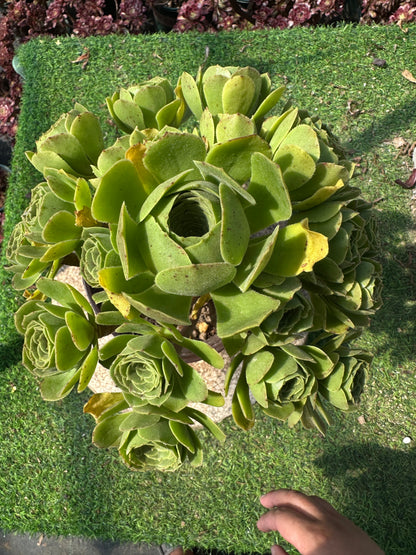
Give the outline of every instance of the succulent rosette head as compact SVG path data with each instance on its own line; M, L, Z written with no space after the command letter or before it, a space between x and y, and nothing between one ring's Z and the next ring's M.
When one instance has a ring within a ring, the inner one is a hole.
M106 366L110 368L110 374L115 384L121 390L131 406L135 408L151 405L157 407L162 406L166 409L177 412L185 408L189 402L208 402L209 391L204 381L198 373L178 355L173 342L166 338L171 334L161 328L153 328L151 324L146 331L146 325L140 324L125 324L116 329L117 333L121 333L104 345L100 351L100 358ZM209 346L201 348L196 341L184 338L182 346L186 345L188 349L198 352L201 357L217 366L223 366L223 359ZM141 332L141 335L135 335L129 332ZM216 397L220 397L223 404L221 395L212 394Z
M171 84L167 79L159 77L155 77L143 83L129 87L126 89L121 89L106 99L108 108L111 116L119 128L126 133L130 133L136 128L141 129L152 128L161 129L167 125L177 126L181 123L184 112L184 105L182 99L176 96L175 91Z
M10 248L5 253L12 265L9 269L14 272L14 285L16 289L28 288L57 261L72 253L80 244L82 228L78 220L74 202L74 198L77 181L65 173L52 170L46 182L39 184L33 188L30 202L10 239Z
M172 368L168 368L166 364L164 369L163 364L164 355L161 346L163 341L156 336L148 335L142 338L131 341L122 352L115 359L111 366L110 371L112 377L116 385L121 389L147 403L155 403L159 405L168 398L172 390L174 379Z
M223 114L240 114L250 117L255 121L261 119L276 104L283 93L284 86L271 92L271 81L268 74L260 74L255 68L249 67L242 68L230 66L225 68L217 65L208 67L204 72L199 71L196 79L184 71L179 80L179 85L186 103L195 116L200 119L206 107L212 116Z
M104 147L103 134L98 118L78 103L75 108L60 118L36 143L36 152L27 151L26 155L35 168L45 175L45 171L50 168L59 170L61 169L76 177L92 177L91 165L96 164L97 159Z
M314 346L306 345L298 346L289 344L281 347L266 347L249 356L240 355L235 358L228 372L226 380L226 393L230 381L240 362L242 366L232 401L233 416L238 425L244 429L249 429L254 423L254 413L251 406L250 395L257 401L263 412L274 418L287 421L291 427L301 420L307 427L312 417L318 421L316 425L320 430L320 403L317 397L318 385L318 380L327 377L333 370L334 362L323 350Z
M319 381L319 393L332 405L341 410L346 411L355 407L359 403L366 382L373 356L369 353L352 345L352 343L359 335L357 329L337 336L332 334L318 338L317 344L321 348L325 350L334 362L334 367L330 374Z
M24 335L23 358L23 364L33 374L42 379L41 390L43 397L47 400L56 400L65 396L71 391L75 384L79 382L78 391L83 390L88 384L98 360L96 329L89 304L77 291L68 285L44 278L38 282L38 289L46 295L51 296L63 305L52 304L42 301L31 300L22 305L15 315L16 329ZM89 312L87 317L84 312L87 307Z
M140 430L135 430L126 435L119 448L119 452L123 461L130 469L138 471L147 471L156 470L168 472L176 471L182 465L186 458L186 449L174 436L169 428L168 422L164 422L156 425L157 427L147 431L147 433ZM158 436L161 439L154 439Z
M83 240L80 259L80 270L84 279L91 287L96 288L100 287L98 274L101 269L107 266L111 267L120 263L120 259L114 250L111 241L109 228L103 227L90 227L84 229L82 235Z
M190 426L194 423L193 418L207 426L219 440L223 441L225 437L216 425L208 418L194 409L187 409L176 412L163 408L153 407L146 405L135 407L131 410L125 410L128 406L121 393L95 394L84 407L84 412L89 412L95 417L97 424L93 433L93 442L100 447L117 447L123 461L130 469L138 471L175 471L188 459L194 466L202 463L202 448L196 433Z
M345 411L357 405L363 392L372 358L372 356L365 352L358 349L352 349L348 355L340 358L330 376L320 382L319 389L320 393L334 406Z

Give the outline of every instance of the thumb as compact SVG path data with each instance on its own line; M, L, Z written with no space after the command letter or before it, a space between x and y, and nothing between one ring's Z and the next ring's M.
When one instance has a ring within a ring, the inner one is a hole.
M272 545L271 550L271 555L288 555L286 551L281 547L277 545Z

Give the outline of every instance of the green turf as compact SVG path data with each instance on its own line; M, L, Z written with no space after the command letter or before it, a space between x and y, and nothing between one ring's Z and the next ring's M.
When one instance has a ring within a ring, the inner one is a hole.
M226 422L227 443L223 446L204 435L205 465L196 469L186 467L179 474L133 474L121 464L116 452L105 452L90 445L93 420L81 410L88 396L74 394L58 404L46 404L40 398L35 380L19 365L21 342L14 331L12 315L18 301L3 270L0 276L0 527L6 530L78 535L123 541L166 542L239 553L266 552L274 538L257 532L255 522L262 511L257 496L275 487L295 487L324 497L371 534L391 555L416 553L416 476L415 361L416 254L414 244L414 224L409 205L411 193L393 185L396 178L406 179L411 169L411 157L400 157L392 139L416 140L416 86L400 74L406 69L416 74L416 26L411 26L406 34L398 27L347 27L235 33L92 38L86 39L39 39L22 47L19 54L26 80L10 190L6 207L6 237L27 201L27 193L40 177L25 159L24 150L33 149L35 139L76 100L107 119L102 99L120 85L126 85L161 74L175 80L183 70L194 73L209 49L208 64L252 65L271 74L274 83L287 82L288 94L298 105L320 115L333 128L358 164L356 183L369 200L381 199L377 205L380 228L380 254L384 271L384 304L361 341L376 354L365 397L358 411L346 415L334 413L335 423L324 439L318 433L292 428L259 416L255 428L248 433L240 431L231 421ZM74 62L86 49L90 52L87 66ZM387 60L383 69L372 64L374 57ZM415 437L409 445L402 444L404 436ZM113 132L108 126L110 143Z

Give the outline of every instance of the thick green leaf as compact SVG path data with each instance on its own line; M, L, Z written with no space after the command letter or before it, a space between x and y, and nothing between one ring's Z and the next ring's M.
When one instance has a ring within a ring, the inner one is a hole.
M178 422L173 421L169 421L169 426L172 432L175 437L186 449L192 453L195 453L196 447L194 443L193 438L192 430L188 426Z
M147 84L139 87L134 96L134 102L141 107L139 108L142 110L145 127L150 128L157 128L155 114L167 103L166 95L164 89L160 86L152 84Z
M66 372L61 372L57 374L44 378L40 387L40 391L43 399L47 401L56 401L68 395L75 384L77 382L80 371L79 369L73 369Z
M181 346L187 349L192 352L198 356L203 360L216 368L221 369L224 367L224 361L221 355L212 347L208 343L183 337L181 342Z
M78 246L80 242L79 240L71 240L62 241L51 246L42 256L40 260L41 263L50 262L64 257L72 253Z
M216 291L211 294L214 302L217 314L217 332L220 337L228 337L260 325L265 318L273 311L277 309L280 303L279 301L252 290L242 293L236 286L229 284Z
M96 369L98 361L98 349L93 347L83 362L80 371L79 383L78 388L78 392L84 391L88 385Z
M103 344L99 351L99 357L101 361L106 360L110 358L119 354L126 346L129 341L136 336L129 334L120 334L122 335L117 335L111 338L110 340Z
M261 103L253 115L252 120L256 122L264 117L277 103L280 99L284 92L285 92L286 88L285 86L281 86L270 93Z
M289 145L281 145L274 155L272 160L277 163L281 169L284 181L289 191L291 191L300 187L306 183L314 174L316 167L314 159L304 150L297 145L293 144Z
M272 124L267 131L266 135L266 139L270 144L273 154L275 153L284 139L295 124L295 123L298 118L298 108L290 108L276 119L272 119Z
M183 248L168 235L161 227L157 221L153 216L149 216L147 219L139 224L136 229L136 241L142 257L150 271L156 273L169 268L173 268L179 266L185 266L192 263L190 259Z
M160 129L168 125L176 125L177 121L178 114L183 103L179 98L172 101L161 108L156 114L156 118L157 128Z
M267 373L270 369L273 363L274 359L273 353L267 350L263 350L250 357L245 365L246 380L249 386L254 385L258 383L265 377Z
M254 413L251 401L250 396L249 388L246 381L244 372L243 370L237 383L234 395L236 396L242 412L247 421L252 421L254 426Z
M142 272L146 271L147 269L142 257L137 239L137 229L138 225L129 214L125 204L123 203L120 213L119 222L117 228L116 238L118 251L123 269L125 279L128 280Z
M101 269L98 274L100 284L106 291L114 293L139 293L149 287L153 284L153 274L146 272L140 274L128 280L126 280L121 266L114 266Z
M61 327L56 334L55 339L55 362L56 366L62 373L72 369L78 364L83 354L77 348L73 342L71 334L68 328L64 327Z
M201 240L189 246L184 247L190 257L193 263L205 263L222 262L223 260L220 248L221 226L221 222L218 222L215 226L211 228L209 232L204 235Z
M62 170L58 170L54 168L47 168L44 174L48 184L53 193L61 199L67 202L73 202L76 183L75 179Z
M229 186L235 192L243 198L247 204L251 205L255 205L255 199L238 183L227 174L221 167L217 167L213 165L206 162L195 162L195 165L198 169L203 177L208 180L211 180L218 184L223 183Z
M118 99L112 104L110 113L114 114L114 118L117 124L120 124L121 129L128 133L132 131L136 126L140 129L144 129L146 127L143 114L142 109L131 100Z
M78 178L76 184L74 196L74 201L75 207L77 211L81 211L91 207L92 199L89 183L88 181L82 178Z
M250 430L254 424L254 419L252 420L247 419L244 414L242 409L238 398L236 392L234 393L231 406L232 410L232 414L235 422L239 427L246 431Z
M229 81L229 77L223 74L215 74L208 77L206 72L204 75L203 87L203 91L206 103L212 115L216 115L225 112L222 101L222 92L226 83Z
M229 283L234 277L236 272L235 268L230 264L225 262L223 263L218 263L196 264L184 266L179 266L175 268L169 268L160 272L156 275L155 282L158 287L162 290L173 295L196 296L200 296L215 290Z
M222 394L211 390L208 390L208 394L206 399L204 402L205 404L216 407L223 407L225 403L225 402L224 398Z
M183 72L180 78L180 82L182 93L186 103L191 111L197 119L200 119L203 111L203 108L198 88L194 79L189 73Z
M239 368L244 358L243 354L240 351L240 344L230 356L234 357L231 362L229 367L226 373L224 383L224 390L226 397L228 394L232 379ZM236 338L240 339L244 334L239 335L241 336L234 336L231 340ZM227 343L229 340L225 339L223 343Z
M160 184L152 190L143 203L140 209L139 214L139 222L142 222L155 208L161 199L171 193L173 188L184 181L184 178L186 178L192 170L188 169Z
M134 307L138 310L145 316L149 317L161 322L178 325L188 325L190 321L189 318L192 296L177 296L163 291L155 285L138 294L124 294L124 298Z
M222 99L223 113L235 114L233 113L247 114L249 111L256 94L256 88L252 78L247 75L240 75L234 74L231 79L226 81L222 90Z
M318 137L315 131L309 125L301 124L292 129L286 136L281 143L281 147L288 145L295 145L297 146L309 154L316 163L318 161L320 154L320 149Z
M204 143L202 139L195 135L187 133L166 133L163 137L149 146L144 158L144 166L161 182L166 181L183 172L194 167L193 160L204 160L206 155L206 151ZM190 174L189 179L198 179L198 173L196 170Z
M104 148L103 134L101 128L98 118L90 112L84 112L75 117L70 128L70 133L78 139L91 163L95 164L98 157Z
M86 318L75 312L67 311L65 315L65 320L71 335L72 340L75 345L80 351L84 351L91 345L94 340L95 334L94 328Z
M47 278L40 278L37 283L37 288L45 295L53 299L63 306L77 312L81 315L83 315L82 308L77 302L78 298L74 296L76 290L68 284ZM87 302L86 299L83 300ZM78 295L80 295L78 291Z
M333 186L323 187L318 190L314 194L302 201L296 202L293 203L296 210L307 210L316 206L324 202L333 195L340 189L344 187L344 183L341 179Z
M117 223L119 220L120 210L124 202L130 215L134 218L136 217L142 204L146 197L146 193L133 163L129 160L120 160L113 165L104 175L99 181L98 186L95 192L91 208L93 217L98 221L112 223Z
M224 143L214 145L206 157L206 162L212 165L222 169L231 177L241 184L245 183L250 178L251 172L251 157L254 152L259 152L270 158L272 153L268 144L257 135L252 135L230 140Z
M189 365L183 362L182 361L183 376L179 383L180 386L186 398L187 399L192 402L203 402L207 398L208 392L207 386L204 380L196 370L195 370Z
M336 187L340 179L343 183L347 183L349 179L349 174L348 169L340 165L329 163L318 163L316 166L316 170L312 178L303 186L291 192L291 197L293 201L301 201L309 198L322 189Z
M201 135L207 143L209 148L216 142L215 135L215 126L213 117L210 111L206 108L202 113L200 120L200 124L199 126Z
M239 288L243 292L247 291L266 266L269 261L274 248L279 230L277 226L270 235L263 238L261 240L253 241L248 247L242 262L237 269L237 273L233 281Z
M157 424L160 420L160 416L155 414L144 414L132 410L120 425L120 431L124 432L132 430L145 428Z
M61 157L69 166L72 170L72 174L74 170L81 175L86 176L91 176L91 162L86 155L85 151L79 140L74 136L67 133L60 133L47 138L43 143L39 151L55 153Z
M129 414L124 412L123 414L116 414L108 417L98 423L93 432L92 440L95 445L102 448L117 447L119 444L122 434L120 427Z
M185 412L192 418L201 424L211 432L218 441L224 442L226 438L225 434L222 431L207 415L195 409L188 407Z
M219 189L222 213L221 236L220 243L221 253L224 261L237 266L242 260L245 254L250 238L250 228L245 213L237 196L230 187L221 183Z
M266 384L263 381L255 384L249 384L250 391L257 402L261 407L266 408L269 406L269 401L268 401Z
M292 212L291 203L288 191L284 182L281 170L278 165L273 162L261 153L254 153L251 158L251 178L248 188L248 192L253 196L256 201L255 206L249 206L246 210L246 214L252 234L272 224L289 219Z
M232 139L252 135L256 133L256 128L254 122L246 116L241 113L229 113L227 114L222 114L217 125L215 130L216 136L216 142L219 143L225 142Z
M59 170L61 169L68 173L74 173L74 171L69 164L64 161L59 155L54 152L48 151L41 151L36 153L28 151L25 154L31 163L39 172L43 173L47 167L48 169L53 168Z

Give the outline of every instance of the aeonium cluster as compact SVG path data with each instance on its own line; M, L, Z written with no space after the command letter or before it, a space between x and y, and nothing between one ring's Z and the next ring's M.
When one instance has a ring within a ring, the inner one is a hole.
M202 411L195 409L193 403L221 406L225 400L220 393L211 391L184 355L189 352L220 370L224 365L223 356L208 343L190 334L200 310L209 310L215 333L231 362L224 387L227 393L233 375L238 381L231 401L234 421L245 430L255 425L254 398L263 414L324 432L330 420L328 407L350 410L359 400L372 357L353 345L379 304L380 268L375 259L375 241L371 205L361 198L360 191L350 185L354 166L346 160L335 138L319 119L281 100L285 87L272 88L270 77L252 68L212 66L194 76L184 71L175 87L164 77L116 91L106 102L121 134L114 144L105 146L99 119L78 103L38 140L35 151L27 155L45 179L33 189L31 202L13 231L7 250L15 288L23 291L27 300L16 314L16 328L24 335L23 362L41 381L41 392L45 399L62 399L78 382L78 391L86 388L99 362L107 368L119 392L94 394L84 409L97 419L92 441L102 447L117 447L124 462L136 470L177 470L186 459L197 465L202 461L201 444L193 425L198 422L223 442L223 431ZM89 301L67 284L57 284L55 277L62 264L77 265L93 296ZM189 115L194 117L195 129L184 127ZM109 342L99 347L98 338L108 335Z

